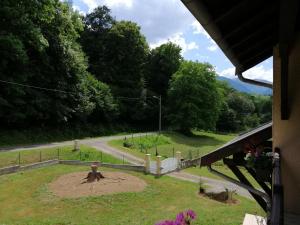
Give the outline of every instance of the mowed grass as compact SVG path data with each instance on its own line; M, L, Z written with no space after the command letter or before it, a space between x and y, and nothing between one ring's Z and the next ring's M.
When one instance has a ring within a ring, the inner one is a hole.
M145 158L145 153L150 153L153 159L155 159L156 147L159 154L165 158L173 156L173 152L180 151L182 155L185 159L197 158L202 156L215 150L229 141L233 139L236 135L231 134L227 135L200 131L194 131L192 136L187 136L174 132L163 133L162 135L155 135L134 137L128 136L125 141L133 145L129 148L123 147L124 140L113 140L108 143L112 146L141 158ZM184 171L195 175L222 180L220 177L213 174L205 167L201 168L197 167L193 167L184 170ZM236 179L236 177L229 168L220 161L213 164L213 167L220 172L228 176ZM245 169L241 168L241 170L249 180L255 187L259 187L258 183L255 180Z
M88 171L89 167L80 167L61 165L47 167L4 176L0 176L0 224L15 225L48 225L52 224L61 225L142 225L152 225L161 220L166 219L174 219L178 212L189 209L193 209L197 214L197 220L192 224L205 225L224 225L241 224L246 213L265 215L259 207L254 201L241 197L237 197L239 203L235 205L229 205L198 196L197 192L199 188L197 184L179 180L166 176L157 179L152 176L139 173L129 172L134 175L146 181L148 185L143 192L135 193L126 193L94 197L88 197L73 199L64 199L56 197L49 191L47 186L51 181L64 174L77 171Z
M166 132L160 135L156 135L140 136L135 137L127 136L126 141L133 145L132 147L128 148L124 147L123 144L125 140L111 140L108 144L124 151L132 154L141 158L145 158L145 153L150 153L154 158L156 153L156 148L160 156L166 158L171 157L176 154L177 151L180 151L182 155L185 159L194 158L204 155L212 151L221 146L235 137L235 135L225 135L199 131L195 131L193 136L186 136L182 134L174 132Z
M21 165L33 163L43 161L54 159L69 160L96 161L103 161L101 162L120 164L124 162L109 155L101 152L91 147L84 145L80 145L80 151L74 151L74 146L68 146L48 148L27 150L15 151L10 151L0 152L0 168L3 167L20 164Z

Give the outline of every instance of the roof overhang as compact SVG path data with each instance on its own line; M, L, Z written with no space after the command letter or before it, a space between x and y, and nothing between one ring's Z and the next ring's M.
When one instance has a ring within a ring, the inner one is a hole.
M218 45L224 53L236 68L236 74L240 74L268 58L273 55L273 46L278 42L279 4L279 0L268 1L254 0L182 0L183 3L201 24L207 32Z
M236 153L242 152L244 151L246 146L250 144L256 146L271 138L272 138L272 122L269 123L254 129L240 135L231 141L225 144L225 145L210 153L201 157L200 161L200 165L201 167L206 166L208 166L217 161L218 161L235 154Z

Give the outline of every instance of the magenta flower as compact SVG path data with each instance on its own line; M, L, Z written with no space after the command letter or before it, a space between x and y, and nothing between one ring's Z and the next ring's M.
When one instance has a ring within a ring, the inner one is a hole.
M183 212L182 212L178 214L177 214L175 223L176 222L178 223L181 224L185 221L185 217Z
M185 212L179 212L181 213L177 214L175 222L170 220L162 221L156 224L157 225L190 225L192 220L194 220L196 218L196 214L192 209L191 211L190 209Z
M190 219L194 220L196 218L196 214L193 210L189 209L186 213L189 218L190 216Z

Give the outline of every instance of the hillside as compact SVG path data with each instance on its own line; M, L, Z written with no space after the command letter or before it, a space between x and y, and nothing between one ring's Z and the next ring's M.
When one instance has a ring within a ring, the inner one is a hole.
M237 78L232 79L222 76L218 76L217 79L223 81L227 82L231 87L241 92L243 92L251 94L269 95L272 95L272 90L268 89L270 88L261 87L254 85L248 84L241 81Z

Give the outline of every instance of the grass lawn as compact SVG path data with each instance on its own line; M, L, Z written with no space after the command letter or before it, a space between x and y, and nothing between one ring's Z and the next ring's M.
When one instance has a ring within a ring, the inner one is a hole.
M121 150L132 154L138 157L143 158L145 157L145 152L150 153L153 159L155 158L156 147L157 145L158 153L165 158L173 156L173 152L180 151L185 159L194 158L201 156L210 152L216 149L231 140L236 136L234 135L226 135L216 134L208 132L202 132L196 131L192 137L189 137L178 133L172 132L164 133L159 136L153 135L141 137L137 137L131 138L129 135L126 141L133 146L129 148L123 147L124 140L112 140L108 144ZM195 175L218 179L222 180L223 179L215 175L208 171L207 167L201 168L197 167L193 167L184 170L184 171ZM227 166L225 166L221 161L214 164L214 168L219 171L231 177L236 179L236 177ZM255 187L260 187L257 183L252 177L246 170L242 168L242 171L249 180Z
M193 167L183 170L183 171L196 175L206 177L220 180L224 180L224 179L209 172L207 168L205 167L200 168L198 167ZM217 164L212 166L212 168L232 178L237 179L236 177L229 168L225 165L221 163L219 163ZM258 188L262 188L260 186L255 180L244 168L240 168L242 172L254 187Z
M264 215L263 211L259 207L254 201L240 197L237 197L239 204L233 205L228 205L205 198L197 195L198 185L196 184L179 180L166 176L157 179L152 176L139 173L129 172L133 175L145 180L148 185L143 192L135 193L124 193L112 195L95 197L88 197L73 199L62 199L55 196L48 191L47 184L61 175L72 172L89 170L89 167L80 167L61 165L54 165L56 166L47 167L8 175L0 176L0 224L48 225L52 224L61 225L124 225L152 225L161 220L166 219L174 219L178 212L188 209L193 209L197 214L197 220L192 224L211 225L224 225L241 224L245 213Z
M235 137L235 135L225 135L217 134L206 132L196 131L193 136L189 137L175 132L166 132L159 136L155 135L144 136L131 138L132 137L128 135L127 142L132 145L130 148L123 147L124 140L113 140L109 142L109 146L110 145L139 157L144 158L146 152L151 154L154 158L156 151L156 146L159 154L160 155L165 158L173 156L173 152L180 151L185 159L194 158L208 153L212 151L221 146Z
M33 163L41 161L44 161L52 159L57 159L57 158L65 160L75 160L90 161L94 160L110 163L122 164L123 161L112 157L93 148L85 145L80 145L80 151L73 152L73 146L56 147L50 148L38 149L18 151L12 151L0 152L0 168L3 167L19 164L19 155L20 157L20 165Z

